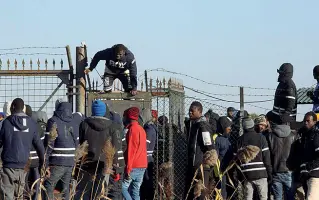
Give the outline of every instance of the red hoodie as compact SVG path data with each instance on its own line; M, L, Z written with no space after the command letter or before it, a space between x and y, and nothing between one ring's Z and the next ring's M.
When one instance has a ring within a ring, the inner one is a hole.
M126 167L125 171L128 175L129 174L133 168L147 168L147 151L146 134L145 130L139 125L137 121L133 121L132 123L127 126L128 131L126 135L127 148L124 155L125 159Z

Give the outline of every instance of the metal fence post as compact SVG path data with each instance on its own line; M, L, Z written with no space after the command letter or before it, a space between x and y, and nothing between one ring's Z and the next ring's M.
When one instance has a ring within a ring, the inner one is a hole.
M145 82L146 92L148 92L148 82L147 78L148 80L147 74L147 70L144 71L145 78Z
M239 136L243 135L243 131L242 120L244 116L244 88L242 87L240 87L240 129Z
M68 44L66 47L66 50L68 61L70 73L69 78L68 92L69 94L73 94L74 78L74 68L73 66L71 54L70 47ZM68 100L72 105L72 111L74 110L74 106L73 95L68 95Z
M85 112L85 90L86 84L85 79L85 75L84 71L86 66L87 66L87 58L85 55L85 48L83 47L76 47L76 82L77 86L76 105L76 111L84 114Z

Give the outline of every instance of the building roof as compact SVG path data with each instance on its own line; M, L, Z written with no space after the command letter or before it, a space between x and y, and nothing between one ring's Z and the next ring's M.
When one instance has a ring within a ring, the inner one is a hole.
M297 104L311 104L314 102L307 96L307 92L312 91L315 89L311 87L307 88L299 88L297 91Z

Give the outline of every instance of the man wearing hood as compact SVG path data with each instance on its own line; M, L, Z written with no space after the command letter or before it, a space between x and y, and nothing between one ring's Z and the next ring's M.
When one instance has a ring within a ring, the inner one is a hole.
M272 169L271 165L270 154L268 144L266 138L261 134L256 133L254 129L254 121L249 117L243 119L243 126L244 134L238 138L236 150L235 152L242 148L244 148L250 145L258 147L260 150L256 157L248 163L239 163L241 171L245 179L244 184L244 196L245 200L253 200L254 189L258 191L259 199L262 200L267 200L268 196L268 183L271 182L272 176ZM269 179L267 183L267 178Z
M318 114L319 112L319 65L318 65L314 67L313 72L313 76L316 81L317 81L317 84L314 90L315 91L309 91L307 94L307 95L313 102L313 107L312 111Z
M70 184L72 173L73 168L75 163L74 158L76 149L78 145L78 141L79 137L77 127L79 126L74 122L72 114L72 104L67 102L60 102L56 107L53 117L48 120L46 131L45 140L44 142L47 149L47 154L46 165L49 166L50 171L49 176L44 182L44 186L46 189L46 194L42 195L44 199L53 199L54 189L59 180L61 180L63 188L61 192L64 199L70 199ZM52 133L51 129L55 129L56 126L58 136L56 138L51 135ZM52 137L55 138L53 141Z
M83 194L83 200L87 200L91 199L91 196L101 191L102 185L98 183L105 178L105 165L106 159L105 154L102 154L105 143L108 139L111 139L111 142L115 149L115 154L113 160L114 174L111 176L121 173L122 168L119 167L123 166L119 164L119 151L121 151L121 144L120 129L115 125L113 121L105 117L107 108L106 104L102 100L97 100L92 103L92 116L87 118L81 123L80 128L80 144L82 144L86 141L88 144L88 151L87 162L82 167L79 177L83 177L83 181L81 181L77 187L77 191L75 199L80 199ZM109 198L116 200L122 199L121 192L121 188L114 188L117 184L111 184L114 186L109 194ZM117 181L119 181L119 177L110 177ZM96 180L92 180L91 176L96 176ZM94 186L93 192L92 190L93 184ZM91 188L88 191L87 188Z
M214 144L211 139L210 126L206 120L206 119L202 114L203 108L201 103L197 101L193 101L189 109L190 125L187 131L188 133L188 143L187 147L188 151L188 158L186 178L185 185L185 199L187 195L188 196L187 200L190 199L194 199L193 193L193 187L189 193L188 192L192 185L193 178L197 170L196 177L202 180L204 179L204 186L208 188L209 180L210 169L204 168L203 171L204 177L201 177L201 170L199 169L202 164L203 159L206 152L214 149ZM202 192L201 196L196 199L202 200L209 196L206 192Z
M1 174L1 178L0 191L1 199L6 199L10 200L19 199L23 199L23 191L25 184L25 176L26 178L25 168L28 162L31 149L33 144L35 148L39 157L39 162L42 167L44 160L44 147L42 142L38 134L37 126L33 120L23 112L24 104L23 100L19 98L15 98L12 103L10 110L12 115L6 118L3 123L0 133L0 147L3 147L3 151L1 156L3 164L3 171Z
M232 158L233 153L231 144L229 140L229 137L231 133L231 129L232 123L226 116L223 116L219 118L217 126L217 133L213 135L213 139L215 143L215 146L218 153L218 158L220 162L220 167L217 171L223 171L226 169ZM221 189L222 197L227 200L226 176L223 176L221 182ZM219 173L214 175L218 177L219 179L220 174L221 173ZM215 173L217 173L216 171L215 169Z
M293 65L289 63L285 63L281 65L281 66L277 71L279 74L278 80L279 84L278 85L275 93L274 104L272 112L277 115L288 114L295 120L296 120L297 108L297 90L294 81L292 80L293 74Z
M204 116L206 117L207 122L209 122L209 125L210 123L212 129L212 133L216 133L217 129L218 119L219 121L219 115L216 113L211 110L213 109L209 109L205 114Z
M39 193L40 186L40 182L37 182L37 183L34 188L35 188L35 192L30 191L31 188L34 182L40 178L40 174L39 172L42 166L39 165L39 156L38 156L34 146L32 146L32 150L30 151L30 155L29 159L31 160L30 167L26 177L26 193L28 194L32 194L33 192L32 199L33 200L37 200ZM39 117L42 113L47 114L45 112L41 111L40 110L38 114L37 112L33 112L31 106L25 104L26 108L26 114L36 122L38 127L38 133L40 137L41 141L43 141L45 137L46 125L46 121L44 123L43 121L39 119ZM46 120L48 119L47 118L45 115L44 119L46 117ZM37 116L33 116L33 113L35 115Z
M145 172L143 182L141 188L141 199L144 200L153 200L154 196L154 182L153 178L154 174L154 169L153 171L154 165L153 153L157 140L157 136L158 132L156 124L157 119L154 115L153 117L150 109L144 108L141 113L144 123L144 129L147 135L146 134L147 150L147 154L148 166Z
M292 120L290 116L287 114L280 116L280 120L276 121L272 121L272 119L269 119L271 123L271 129L272 131L265 135L269 146L270 154L272 163L272 179L271 186L274 196L274 200L281 200L283 196L283 190L285 196L287 200L294 200L294 195L292 187L292 174L291 170L287 164L290 154L291 147L294 140L294 136L290 128L290 123Z

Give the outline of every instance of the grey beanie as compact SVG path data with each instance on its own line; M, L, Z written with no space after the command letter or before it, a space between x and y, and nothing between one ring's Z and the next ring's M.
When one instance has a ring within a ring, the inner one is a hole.
M242 122L243 124L243 129L245 130L254 128L254 121L250 118L244 118Z

